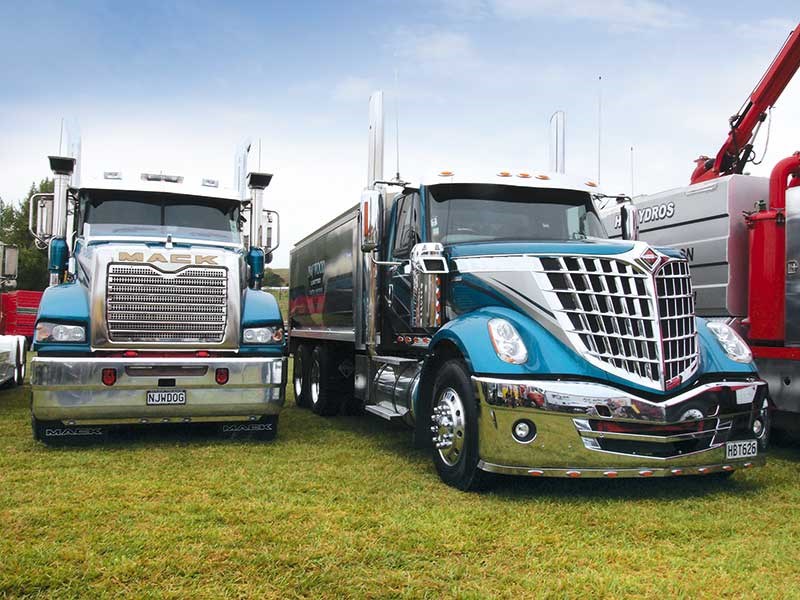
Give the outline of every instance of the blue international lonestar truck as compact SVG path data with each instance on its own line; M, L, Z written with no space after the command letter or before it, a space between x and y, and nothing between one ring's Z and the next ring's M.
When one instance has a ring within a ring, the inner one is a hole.
M370 100L368 185L359 204L296 244L290 262L290 350L294 357L293 384L297 403L323 416L354 409L412 425L416 444L429 446L436 470L444 482L464 490L482 487L491 473L562 477L651 477L707 474L725 477L737 469L763 464L769 429L767 388L755 371L748 346L726 325L697 318L687 262L678 252L635 241L636 208L629 203L622 207L626 241L608 239L594 204L599 195L596 184L554 174L502 171L478 175L443 170L417 183L382 181L383 145L382 93Z
M50 287L44 293L36 320L31 376L32 390L31 415L34 438L49 444L102 437L110 426L208 422L219 424L221 431L270 439L276 434L278 415L285 397L286 365L283 319L274 297L260 289L265 263L275 248L271 241L278 214L264 209L263 195L272 175L252 172L245 180L246 166L239 170L239 192L223 190L216 180L205 179L194 185L180 177L151 172L125 178L121 172L105 172L101 180L74 182L75 158L49 157L56 184L54 194L34 196L31 203L31 230L38 246L49 248Z

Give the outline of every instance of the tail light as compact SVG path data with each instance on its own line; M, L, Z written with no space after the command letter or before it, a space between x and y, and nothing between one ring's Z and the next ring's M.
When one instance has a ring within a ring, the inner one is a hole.
M215 372L215 380L217 384L222 385L227 383L229 379L229 370L226 368L217 368Z

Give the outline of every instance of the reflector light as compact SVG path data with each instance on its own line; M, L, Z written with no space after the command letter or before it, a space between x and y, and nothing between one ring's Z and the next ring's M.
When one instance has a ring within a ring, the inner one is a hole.
M113 386L116 381L116 369L112 368L103 368L101 374L102 383L107 386Z
M197 351L195 354L197 357L206 358L210 356L209 352L205 351Z
M444 177L452 177L454 173L451 171L441 171L439 174L439 176Z
M698 468L698 473L703 474L709 473L711 470L710 468L706 467L702 467Z
M498 173L498 177L510 177L511 175L511 173L507 171L502 171Z
M222 385L227 383L229 379L229 370L226 368L217 368L215 372L215 380L217 384Z
M643 477L649 477L653 475L655 473L651 470L643 470L639 472L639 475Z
M130 351L125 351L123 354L124 357L136 357L140 354L136 351L128 350Z
M586 181L585 184L586 186L595 188L598 187L597 183L596 183L592 181Z
M607 471L603 473L604 476L608 478L616 478L618 475L619 474L615 471Z
M520 178L531 178L531 175L528 173L519 173L518 176Z
M723 471L732 471L734 470L733 466L729 465L725 465L722 467Z
M550 178L549 176L541 174L534 176L539 180L549 180Z
M676 475L681 475L683 474L683 470L679 468L675 468L671 470L671 474Z
M530 470L529 469L528 474L535 477L539 477L544 475L544 472L541 470Z
M577 478L581 477L581 472L579 471L567 471L565 476L572 478Z

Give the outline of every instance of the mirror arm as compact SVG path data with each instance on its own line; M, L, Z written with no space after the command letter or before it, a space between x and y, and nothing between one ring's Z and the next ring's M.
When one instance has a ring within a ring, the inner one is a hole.
M370 257L373 264L380 266L400 266L407 262L411 261L380 261L376 260L373 252L370 252Z

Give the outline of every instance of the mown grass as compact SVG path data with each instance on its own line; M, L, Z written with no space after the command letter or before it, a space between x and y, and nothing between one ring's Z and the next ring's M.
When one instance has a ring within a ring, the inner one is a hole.
M595 481L502 479L490 493L461 493L440 483L425 453L411 449L407 430L369 417L323 419L289 405L282 414L278 439L269 443L223 439L206 433L154 429L115 438L105 446L51 450L32 441L28 424L27 389L0 392L0 597L43 596L57 598L126 596L140 598L448 597L717 598L721 597L800 598L800 523L799 448L778 449L765 469L739 473L727 483L705 479Z

